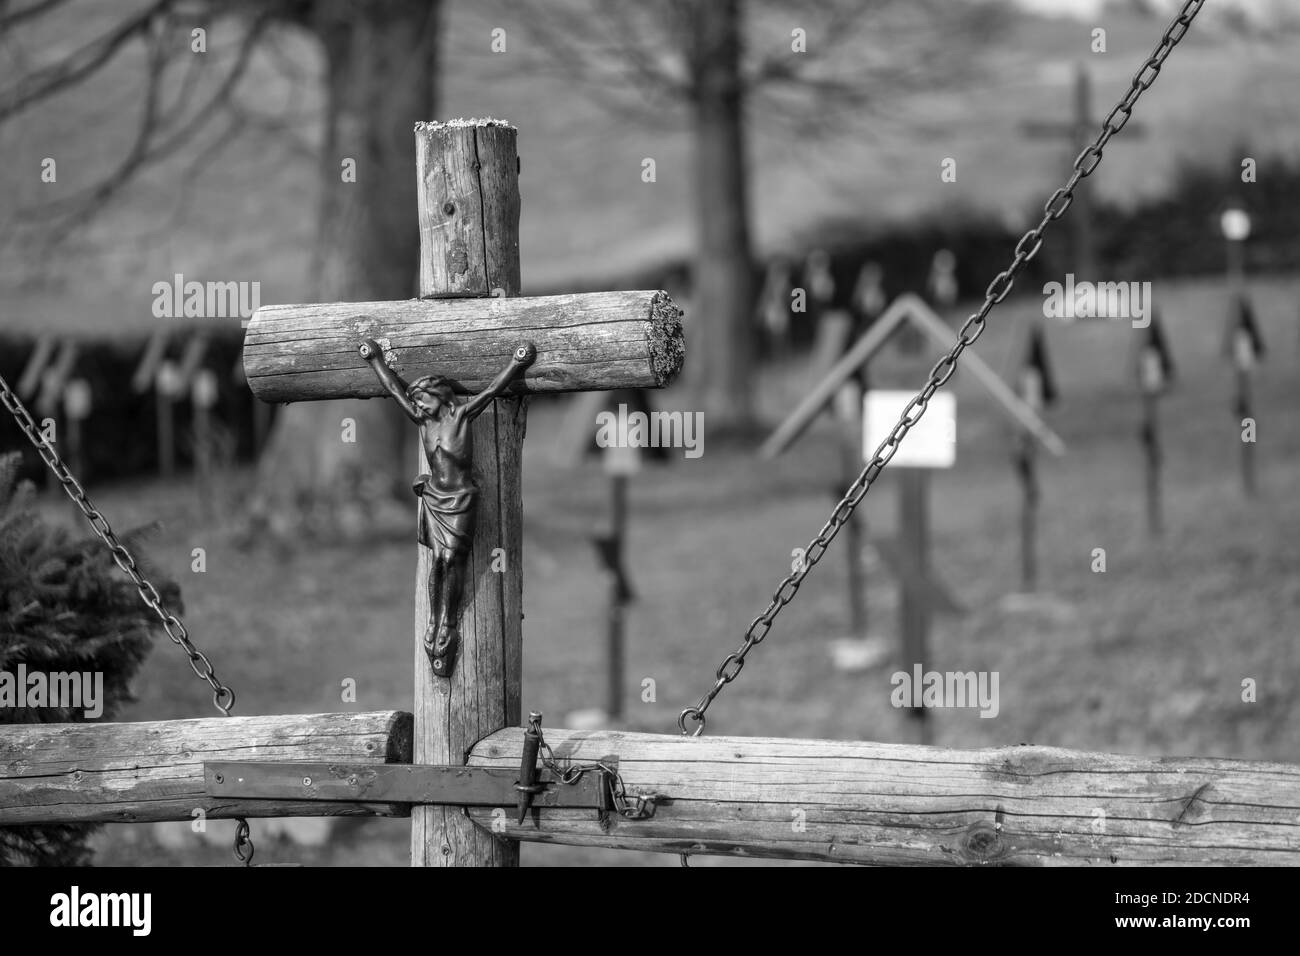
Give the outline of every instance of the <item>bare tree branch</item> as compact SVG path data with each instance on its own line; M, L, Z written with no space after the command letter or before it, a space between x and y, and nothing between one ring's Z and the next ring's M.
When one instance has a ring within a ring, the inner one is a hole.
M0 3L0 32L9 30L26 20L46 14L61 5L67 2L67 0L42 0L9 12L12 4L5 0Z
M139 172L166 159L194 141L197 134L231 103L235 89L246 74L259 41L270 20L270 14L263 14L253 21L242 38L233 63L211 95L194 109L186 109L187 93L164 116L160 105L166 72L170 63L169 52L174 46L169 28L176 26L161 21L158 29L148 35L147 78L144 104L136 133L125 157L103 179L71 196L20 211L19 215L28 220L56 220L44 239L49 247L60 244L75 227L99 212L134 181Z
M591 99L610 111L634 115L643 121L663 120L659 113L665 106L675 106L690 99L689 78L682 62L674 56L681 44L671 19L664 17L662 4L652 9L617 0L594 9L586 0L558 3L544 7L520 6L499 0L492 0L485 6L495 15L518 18L543 55L530 59L529 68L555 72L582 85Z
M820 0L800 3L787 0L745 0L746 28L741 74L742 95L756 119L771 120L817 136L853 118L903 122L909 111L902 98L914 93L946 88L975 79L981 50L1006 13L1001 3L955 4L946 0ZM542 53L534 67L556 71L582 85L589 99L608 110L663 125L663 107L687 104L698 94L691 84L696 62L706 62L711 52L695 48L699 38L693 28L693 0L661 0L652 4L615 0L577 0L522 7L496 0L492 15L520 19ZM791 51L791 29L805 29L809 45L806 54Z
M134 37L145 34L154 20L172 4L174 0L156 0L147 8L117 25L106 34L81 47L58 62L39 69L20 78L13 88L0 93L0 123L35 103L83 81L111 60Z

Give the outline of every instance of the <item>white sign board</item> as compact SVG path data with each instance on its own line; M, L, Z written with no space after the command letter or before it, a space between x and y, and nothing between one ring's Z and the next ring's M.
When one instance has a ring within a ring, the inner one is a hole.
M602 449L602 459L605 473L609 475L631 475L639 472L641 463L641 448L624 444L611 446Z
M933 395L923 416L900 443L890 463L890 467L948 468L955 463L956 441L956 403L953 394L940 392ZM876 449L890 434L903 412L914 396L913 391L871 390L864 395L864 461L870 459Z
M602 447L602 461L605 473L612 476L624 476L636 474L640 471L642 450L636 443L630 440L629 417L626 413L626 406L620 406L618 415L611 411L601 414L611 416L616 420L614 441ZM602 425L601 434L605 430ZM599 436L597 444L601 444Z
M1161 391L1164 386L1164 365L1158 349L1148 346L1141 352L1140 379L1142 387L1147 393L1155 393Z
M1234 356L1237 367L1245 372L1254 367L1256 359L1254 342L1247 329L1237 328L1234 337Z

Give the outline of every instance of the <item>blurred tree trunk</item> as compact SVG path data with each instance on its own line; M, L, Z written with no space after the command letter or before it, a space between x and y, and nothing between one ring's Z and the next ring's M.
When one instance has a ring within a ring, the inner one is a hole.
M712 432L746 433L755 426L753 403L753 364L756 353L753 315L754 285L749 232L747 169L744 128L744 99L741 75L741 10L739 0L692 0L691 107L693 127L695 214L697 245L691 304L704 345L697 353L706 361L700 379L702 408Z
M358 301L408 298L415 294L418 259L413 129L415 121L434 119L440 0L403 0L381 4L318 0L307 24L322 42L326 72L326 116L319 171L321 189L310 297L320 301ZM356 533L375 500L389 499L407 484L415 459L406 460L408 422L388 401L332 401L289 405L278 417L259 467L259 510L272 518L275 532L295 534L308 528L328 535ZM355 421L355 443L345 442L344 419ZM344 162L355 160L355 182L344 181Z

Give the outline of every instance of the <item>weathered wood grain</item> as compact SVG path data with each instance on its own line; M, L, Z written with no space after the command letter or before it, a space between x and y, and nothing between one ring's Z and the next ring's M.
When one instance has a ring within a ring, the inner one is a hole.
M0 825L87 822L126 822L190 820L194 810L201 809L211 818L335 815L405 816L407 807L389 804L332 804L284 801L224 801L206 796L202 764L209 760L332 760L368 763L411 762L411 714L396 712L213 718L151 722L0 725Z
M461 648L450 678L435 677L422 642L429 618L427 583L432 572L431 551L417 545L414 675L415 761L424 763L462 764L473 742L503 727L519 724L522 669L522 534L521 453L526 417L523 399L509 398L496 400L473 424L474 478L480 490L477 523L460 624ZM421 124L416 131L421 201L421 296L460 294L467 276L482 275L481 287L517 297L519 291L517 155L513 127L490 123ZM458 807L412 807L411 861L413 866L516 866L519 846L475 826ZM443 242L442 210L449 202L456 209L483 209L478 229L463 229L465 259ZM513 313L505 310L494 321L511 350L525 334L513 326ZM486 380L508 362L507 353L479 366ZM510 298L474 301L499 308ZM420 471L430 468L421 450Z
M665 292L649 290L522 298L497 297L452 299L426 298L392 302L274 305L257 310L246 333L243 361L249 387L262 401L279 402L376 397L385 393L356 349L365 338L374 338L384 349L389 364L408 380L423 374L442 374L461 392L479 392L504 365L520 341L531 340L539 350L535 363L510 386L514 393L662 387L673 380L682 367L684 351L680 312ZM495 285L517 295L517 285Z
M556 756L585 762L616 754L628 790L661 793L670 799L649 821L614 819L605 831L590 812L559 810L534 815L520 827L509 814L504 835L511 839L657 851L907 865L1300 865L1300 766L1220 759L1120 756L1032 746L966 751L906 745L744 737L692 737L608 732L569 732L545 729ZM468 763L488 767L518 766L523 731L513 728L496 733L475 745ZM492 825L491 811L472 810L471 816L484 827Z

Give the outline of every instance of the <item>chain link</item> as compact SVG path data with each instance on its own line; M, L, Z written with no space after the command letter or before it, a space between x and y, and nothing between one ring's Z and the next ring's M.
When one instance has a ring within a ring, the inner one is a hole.
M590 764L569 763L562 765L555 757L551 748L543 737L539 743L539 753L543 767L552 772L562 785L574 785L588 772L596 771L604 774L608 782L615 811L625 818L632 820L648 819L653 816L658 799L656 795L636 794L629 795L624 782L616 767L602 761Z
M155 586L141 573L134 555L121 543L106 518L94 507L80 483L69 471L50 442L46 441L26 408L4 379L0 376L0 401L13 416L28 439L36 448L71 500L77 505L96 534L108 547L116 564L131 579L144 603L156 614L169 638L187 654L191 668L198 677L208 683L213 692L213 705L224 715L229 716L235 700L235 693L219 680L210 661L192 642L184 625L174 614L164 608Z
M245 867L251 866L252 860L255 852L255 848L252 840L250 826L245 818L239 817L237 822L233 848L234 857Z
M213 690L213 705L224 716L230 716L236 698L233 690L219 680L210 661L192 642L184 625L174 614L163 607L161 598L155 586L143 575L133 554L120 541L107 519L90 501L83 487L71 473L51 443L44 438L29 412L4 378L0 375L0 401L11 414L72 501L77 505L96 534L107 546L116 564L131 580L143 601L157 616L170 640L185 652L193 672ZM246 819L238 818L234 849L235 856L246 865L250 864L254 850Z
M716 671L714 685L693 705L682 710L678 718L680 732L698 737L705 730L707 709L725 686L737 678L750 651L764 640L781 609L792 600L806 577L819 560L897 450L899 443L922 417L934 393L956 372L958 359L983 333L989 312L1008 295L1018 274L1040 249L1046 229L1070 207L1077 185L1099 166L1105 145L1126 123L1140 95L1154 83L1167 57L1184 35L1206 0L1186 0L1177 16L1165 30L1159 43L1132 79L1128 91L1107 116L1097 137L1074 159L1072 176L1044 203L1042 219L1016 242L1012 262L987 286L981 307L967 318L952 349L933 367L927 382L906 407L894 427L834 509L826 523L809 544L793 571L781 582L766 609L750 625L740 646L725 658Z

